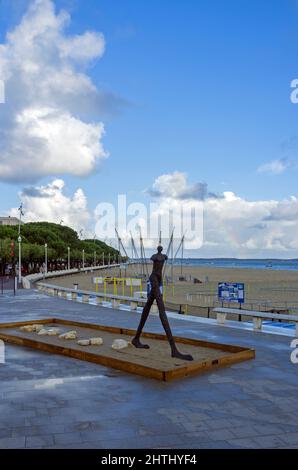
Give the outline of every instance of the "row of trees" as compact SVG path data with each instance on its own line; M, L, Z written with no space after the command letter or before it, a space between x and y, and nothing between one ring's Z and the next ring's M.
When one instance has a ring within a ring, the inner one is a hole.
M22 265L25 272L37 271L45 259L45 244L47 244L48 263L56 268L68 263L68 246L70 249L71 266L79 266L82 261L82 253L84 249L84 257L86 266L91 265L94 260L94 252L96 252L97 261L100 262L104 253L105 260L118 260L119 252L105 243L99 240L80 240L76 231L68 227L56 224L45 222L39 222L35 223L29 223L21 225L22 249ZM18 226L0 226L0 271L3 275L8 266L14 266L18 259Z

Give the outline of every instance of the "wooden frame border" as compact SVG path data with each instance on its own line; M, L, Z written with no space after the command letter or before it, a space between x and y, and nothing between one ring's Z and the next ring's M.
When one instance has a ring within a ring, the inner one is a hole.
M34 320L0 324L0 338L5 342L35 349L42 351L66 356L81 360L95 363L131 373L164 381L168 381L176 378L180 378L200 373L216 368L222 367L255 358L255 350L233 345L223 344L206 341L180 337L175 337L175 341L178 343L205 347L230 352L230 355L220 358L200 362L195 361L171 370L163 371L147 366L135 364L125 360L108 357L85 351L77 350L68 347L45 343L31 338L26 338L5 333L1 330L18 327L31 324L56 324L74 326L85 328L91 328L95 330L127 335L134 335L136 330L124 328L100 325L89 323L56 318ZM167 341L166 335L144 332L142 336L149 338Z

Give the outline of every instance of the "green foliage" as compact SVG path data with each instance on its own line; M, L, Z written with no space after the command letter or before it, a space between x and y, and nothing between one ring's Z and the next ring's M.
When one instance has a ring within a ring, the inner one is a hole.
M44 246L46 242L48 246L48 256L49 260L67 260L68 252L68 246L70 247L72 260L82 260L82 250L85 249L85 261L92 261L94 256L94 251L96 251L97 259L104 253L106 257L110 252L111 257L118 255L118 251L99 240L80 240L76 231L68 227L48 222L37 222L35 223L29 223L21 225L22 249L22 260L25 262L42 262L44 259ZM5 262L11 261L10 253L11 251L10 245L12 241L15 243L15 256L18 256L18 226L0 226L0 261Z

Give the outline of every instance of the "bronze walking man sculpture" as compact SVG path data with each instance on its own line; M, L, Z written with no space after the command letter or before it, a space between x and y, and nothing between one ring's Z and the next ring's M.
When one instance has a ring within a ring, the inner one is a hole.
M132 341L132 344L137 348L149 349L149 345L143 344L140 341L140 337L144 326L148 317L152 305L155 299L156 300L159 312L160 319L168 339L171 349L171 353L172 357L190 361L194 358L188 354L183 354L179 352L176 346L170 327L166 313L161 291L162 281L162 271L164 264L167 259L167 256L162 254L163 247L158 246L157 251L151 258L153 262L153 269L149 279L151 286L151 290L148 296L148 299L143 310L139 325L135 336Z

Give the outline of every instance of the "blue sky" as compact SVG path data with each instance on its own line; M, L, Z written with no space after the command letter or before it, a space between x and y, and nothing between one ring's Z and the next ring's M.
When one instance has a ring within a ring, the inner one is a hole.
M83 177L63 172L54 176L65 180L65 194L70 196L79 187L83 188L91 211L100 200L113 201L118 193L126 193L131 200L148 200L142 191L151 186L158 176L175 172L188 173L188 183L206 182L210 191L221 194L225 191L233 192L246 201L280 201L298 195L297 185L298 159L298 106L290 102L290 82L298 76L298 2L293 0L214 0L147 0L55 0L56 12L63 8L71 13L71 23L67 30L68 35L83 34L87 29L102 32L106 40L105 52L99 60L93 60L85 72L98 88L115 96L114 104L89 117L104 122L106 133L102 140L105 150L111 155L100 166L100 170ZM0 42L4 43L7 30L13 29L20 21L30 2L21 0L0 0ZM17 194L28 182L13 183L2 178L0 185L0 209L2 213L18 205ZM259 167L281 160L289 167L277 173L258 171ZM53 175L44 175L31 184L46 185L53 179Z
M281 198L297 193L296 172L276 176L256 174L256 168L264 162L284 157L283 143L297 134L298 110L289 100L290 91L289 84L298 72L298 8L293 1L272 1L268 9L268 1L179 1L90 1L86 3L78 2L73 14L74 27L79 31L89 27L103 31L107 41L106 54L93 71L94 79L128 101L129 105L120 115L108 121L105 145L112 155L105 169L111 174L116 187L111 189L109 179L105 191L142 189L161 173L177 170L190 172L192 179L206 181L212 190L220 192L228 187L244 197L253 198ZM132 169L138 176L138 184L130 184Z

